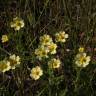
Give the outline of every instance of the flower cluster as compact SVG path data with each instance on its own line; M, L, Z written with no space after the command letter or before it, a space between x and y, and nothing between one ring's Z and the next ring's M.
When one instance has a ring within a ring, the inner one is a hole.
M24 27L24 25L25 25L23 20L21 18L17 17L13 18L13 20L10 24L11 28L14 28L15 31L17 31ZM2 35L1 42L2 40L2 43L8 42L9 40L8 36L6 35Z
M35 80L38 80L43 74L43 69L42 71L41 67L37 66L31 69L30 77ZM48 63L49 68L54 69L56 69L60 67L61 63L60 59L52 58Z
M76 55L75 60L75 64L79 67L85 67L89 64L91 56L90 58L90 56L86 56L88 55L84 52L84 48L83 47L81 48L80 46L79 51L80 52Z
M44 34L44 35L40 37L40 43L37 49L35 49L35 53L36 57L40 60L42 60L42 58L48 58L49 53L51 55L56 54L57 44L54 43L52 37L51 39L50 35ZM43 72L39 66L38 66L34 68L32 68L30 76L32 77L30 78L33 78L35 80L39 79L40 77L43 73ZM49 68L54 69L56 69L60 67L61 63L60 59L58 58L59 59L53 58L50 60L49 60L48 64ZM56 42L65 42L66 40L67 37L68 39L68 33L67 35L64 31L62 32L61 30L60 32L55 34L55 38Z
M51 55L52 55L56 54L57 50L57 44L54 43L52 38L49 36L51 35L45 34L44 35L40 37L40 41L39 45L37 49L35 49L35 54L38 59L41 60L44 58L48 58L50 54ZM11 55L10 55L7 61L5 58L4 60L0 61L0 71L3 72L9 71L11 69L15 69L19 64L20 66L20 57L15 55L15 54ZM88 54L85 52L83 51L85 51L83 47L81 47L77 50L79 51L77 55L75 57L75 64L79 67L86 67L89 63L91 59L91 57L86 55ZM17 17L15 18L13 18L13 20L10 24L11 28L14 28L15 31L17 31L24 27L24 25L25 25L23 20L21 18ZM41 67L39 66L35 66L37 67L33 67L31 70L30 77L34 79L34 80L38 80L43 74L43 71ZM65 31L61 31L57 33L56 33L54 37L55 37L54 41L57 42L61 42L65 43L67 38L69 37L68 34L65 33ZM56 69L60 67L61 66L61 62L59 58L50 58L50 60L48 62L48 67L52 69ZM2 35L1 41L3 42L1 43L4 43L8 41L9 39L7 35ZM66 50L69 51L71 50Z
M56 50L57 46L53 41L51 37L48 35L46 34L40 37L40 44L36 50L35 49L35 54L40 61L43 57L48 58L48 54L56 54Z
M60 32L55 34L56 42L64 42L62 43L66 42L67 37L68 39L68 34L65 33L65 31L60 31Z
M24 27L24 22L21 18L17 17L16 17L14 18L13 19L13 20L10 24L11 28L15 28L13 29L17 31L19 30L21 30L19 29Z
M8 60L4 59L5 60L0 61L0 71L3 72L9 71L11 69L15 69L15 68L19 63L20 65L20 57L15 55L15 54L11 55L10 55Z

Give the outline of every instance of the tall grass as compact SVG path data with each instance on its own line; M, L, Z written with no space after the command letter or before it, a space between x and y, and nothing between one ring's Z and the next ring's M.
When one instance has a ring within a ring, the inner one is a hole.
M15 70L11 70L5 73L0 73L0 96L96 96L96 64L95 66L96 60L96 7L96 0L0 0L0 40L3 34L8 34L9 38L9 42L4 44L0 43L0 60L9 56L10 53L14 53L18 55L22 58L21 61L20 67L16 68ZM41 36L44 34L48 34L52 36L54 39L54 35L57 31L58 32L62 30L66 31L69 35L69 38L65 44L60 44L58 49L57 56L61 59L62 63L62 67L54 72L48 72L51 70L47 70L46 63L47 65L48 60L39 61L34 54L34 50L38 47L40 35ZM73 61L76 54L79 46L84 46L86 50L91 57L91 61L89 65L85 68L84 69L80 69L76 68ZM39 80L35 81L30 78L30 70L34 65L39 65L43 66L44 74ZM24 20L25 24L24 28L17 32L10 28L10 22L16 16L20 17ZM68 51L67 53L66 49L70 49L69 53Z

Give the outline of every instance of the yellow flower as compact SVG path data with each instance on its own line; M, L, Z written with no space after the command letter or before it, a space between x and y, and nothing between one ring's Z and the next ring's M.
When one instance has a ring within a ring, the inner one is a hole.
M56 54L56 51L57 45L53 43L51 43L48 47L51 54Z
M60 31L60 32L55 34L56 42L66 42L66 38L68 38L68 33L67 35L64 31Z
M58 68L59 68L61 64L61 61L58 59L54 58L52 59L48 62L49 69L50 68L55 68L53 69Z
M20 64L20 57L15 55L16 54L10 55L9 59L11 68L12 69L16 69L14 68Z
M35 80L38 80L40 77L41 76L43 75L43 71L39 66L35 66L37 67L32 68L30 76L32 78Z
M10 62L6 60L2 60L4 61L0 61L0 71L3 72L9 71L11 67L10 66Z
M78 52L84 52L84 47L80 47L78 50L80 51Z
M43 45L48 45L52 42L52 38L48 35L46 34L40 37L40 44Z
M89 64L90 60L90 56L87 56L86 53L78 53L75 58L75 64L79 67L85 67Z
M14 27L14 30L21 30L19 29L24 27L24 22L21 18L17 17L15 18L13 18L13 20L10 24L13 29Z
M2 40L1 38L2 42L3 43L4 43L8 41L9 40L7 35L2 35Z
M49 50L45 47L44 46L40 46L36 49L35 50L35 55L37 55L37 57L40 61L44 56L44 58L48 58L48 54Z

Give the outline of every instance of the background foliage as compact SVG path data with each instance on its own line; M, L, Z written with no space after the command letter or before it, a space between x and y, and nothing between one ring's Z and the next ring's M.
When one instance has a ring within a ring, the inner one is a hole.
M96 60L96 0L0 0L0 39L3 34L8 34L9 38L10 38L8 43L4 44L0 43L0 60L1 60L9 55L9 53L14 53L18 55L22 58L22 62L19 68L15 68L17 69L11 71L4 74L0 73L0 96L96 96L96 64L95 66ZM46 64L47 64L46 60L40 61L36 60L36 56L34 55L34 51L37 47L39 43L39 37L46 33L50 35L54 38L54 34L60 30L64 30L65 31L69 34L69 38L65 44L60 44L58 50L57 54L56 56L60 58L62 62L62 65L60 69L53 71L55 72L50 72L50 74L46 71L47 69ZM91 62L87 67L83 69L77 74L77 70L75 66L73 61L76 54L78 50L78 47L82 45L86 48L86 52L91 55ZM36 65L40 65L44 67L43 69L45 73L43 74L45 75L40 78L40 80L35 81L31 79L29 75L30 73L29 68L31 68ZM12 21L13 17L15 17L18 16L24 19L25 24L24 28L17 32L10 28L10 21ZM69 53L68 51L67 53L66 49L70 49Z

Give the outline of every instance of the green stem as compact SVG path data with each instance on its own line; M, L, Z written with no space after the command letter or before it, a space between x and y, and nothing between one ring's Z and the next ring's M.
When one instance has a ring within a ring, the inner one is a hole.
M11 54L3 48L0 47L0 50L4 52L9 55Z
M78 82L80 75L82 68L80 68L77 72L76 79L74 83L75 85L74 92L78 91L77 90L78 84Z

